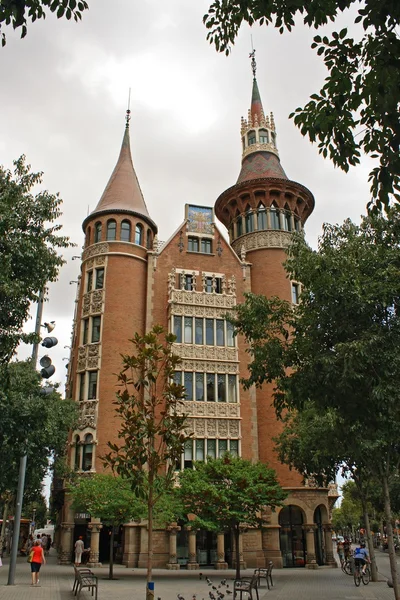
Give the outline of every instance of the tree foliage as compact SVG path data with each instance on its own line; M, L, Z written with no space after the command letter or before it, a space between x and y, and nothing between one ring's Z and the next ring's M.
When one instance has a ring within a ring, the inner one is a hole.
M317 29L335 20L342 13L350 8L357 9L354 30L360 34L358 39L349 35L346 28L329 36L315 36L312 46L323 59L329 73L320 92L313 93L305 107L296 109L291 115L303 135L307 135L312 142L317 142L319 151L325 157L329 156L335 165L347 172L350 167L359 164L361 152L379 160L379 164L370 171L371 191L370 208L380 209L389 207L390 197L400 201L400 122L399 103L400 81L400 39L396 30L400 22L400 4L395 0L367 0L361 3L356 0L269 0L214 0L203 20L209 31L207 37L217 50L229 53L230 45L234 43L242 23L273 25L282 33L286 30L291 31L296 22L296 18L302 16L304 25Z
M76 418L75 404L68 400L63 400L57 391L44 397L41 393L40 378L37 372L33 370L30 360L25 362L14 362L0 366L0 412L1 416L0 439L0 497L14 495L17 488L20 456L27 453L27 468L25 484L25 502L34 501L42 489L42 481L49 469L49 457L63 454L69 429L73 426Z
M275 471L264 464L259 462L255 463L226 453L222 458L216 459L207 458L207 462L195 462L195 469L187 469L180 473L179 480L180 486L178 492L181 498L186 513L192 513L195 518L190 523L193 527L220 532L232 532L235 538L236 560L236 577L240 579L239 537L240 529L259 527L267 521L266 507L274 510L276 506L280 506L287 495L278 482Z
M0 255L1 259L0 280L0 364L8 362L14 353L19 342L33 343L35 335L23 333L22 328L28 317L31 303L38 301L39 292L43 290L48 282L56 281L60 267L66 262L58 250L72 246L68 238L60 235L61 226L58 222L61 215L60 206L62 202L59 197L44 190L33 195L32 189L42 182L42 173L30 173L30 166L25 164L25 157L21 156L18 160L14 161L14 174L0 165Z
M275 382L274 402L277 412L282 415L284 410L297 411L306 418L311 403L322 425L333 425L328 420L334 418L333 432L341 440L336 455L332 444L328 450L337 465L343 459L356 482L366 481L374 475L382 486L390 547L391 529L390 485L398 473L400 458L398 436L400 420L400 393L397 382L400 365L400 256L399 251L400 207L391 208L387 216L373 214L364 218L359 226L348 220L341 226L324 225L317 252L308 247L301 235L294 238L286 265L289 277L303 286L299 305L293 307L283 301L248 295L244 304L238 307L235 323L238 332L244 334L249 343L248 351L252 360L249 366L249 377L243 382L247 386ZM392 574L396 582L394 553L390 552ZM326 436L321 436L321 446L330 442Z
M143 500L139 500L133 492L129 481L110 474L101 473L86 477L81 477L69 487L68 492L73 501L73 507L77 510L83 510L89 512L91 516L100 519L103 524L111 527L110 548L109 579L113 579L113 553L114 531L115 527L132 520L140 520L145 514L145 506Z
M2 27L11 25L15 29L21 28L21 39L27 35L27 24L29 20L33 23L38 19L44 19L46 16L46 7L59 18L65 17L68 20L72 20L79 21L82 17L82 11L89 9L86 0L0 0L0 26L1 41L3 48L6 44L6 35L1 29Z
M122 356L123 369L118 376L119 389L115 402L116 412L120 420L120 428L118 434L121 443L109 443L110 452L104 457L104 462L123 478L129 480L135 493L146 501L148 524L148 548L147 581L151 582L153 549L152 544L153 518L154 507L173 487L175 464L180 458L188 436L185 431L186 419L183 408L184 387L175 383L173 376L181 361L179 356L173 353L174 335L166 333L161 326L155 325L151 331L142 336L136 333L132 341L134 354Z

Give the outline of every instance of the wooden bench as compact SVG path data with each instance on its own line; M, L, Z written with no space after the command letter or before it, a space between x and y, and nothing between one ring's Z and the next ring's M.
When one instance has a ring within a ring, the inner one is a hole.
M268 567L266 568L258 568L254 570L254 575L256 575L258 580L258 584L256 585L260 586L261 578L265 578L269 590L272 586L273 588L272 572L273 566L273 562L269 560Z
M249 598L253 600L253 590L256 594L257 600L259 600L258 587L258 576L254 574L251 578L243 578L234 580L234 586L233 593L234 591L233 599L235 600L237 594L240 594L240 600L242 600L242 594L244 593L248 594Z
M98 578L94 574L89 568L78 568L74 566L74 571L75 577L72 591L73 591L75 596L80 597L80 592L85 588L91 591L92 597L95 592L95 600L97 600L98 588Z

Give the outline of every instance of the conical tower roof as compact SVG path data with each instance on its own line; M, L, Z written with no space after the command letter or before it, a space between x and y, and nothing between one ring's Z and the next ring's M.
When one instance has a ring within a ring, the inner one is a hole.
M130 147L129 122L129 115L130 111L127 111L127 116L125 130L118 160L110 178L96 207L84 221L83 226L84 228L87 221L96 215L112 213L132 213L143 218L157 231L157 227L150 217L136 173L133 164Z
M242 118L241 132L243 145L242 166L237 183L265 177L287 179L286 174L280 163L278 150L276 144L276 132L273 114L265 116L257 81L256 76L256 71L255 50L250 55L253 74L253 81L251 103L247 120Z

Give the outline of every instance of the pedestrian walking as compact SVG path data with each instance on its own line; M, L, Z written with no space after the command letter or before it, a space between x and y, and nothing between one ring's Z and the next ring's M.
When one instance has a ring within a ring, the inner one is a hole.
M82 558L82 554L84 550L84 545L83 538L81 535L78 540L75 543L75 547L74 545L75 551L75 566L79 566L81 564Z
M41 544L45 557L47 554L47 535L43 533L41 539Z
M44 555L44 551L41 544L41 540L36 540L28 559L31 565L32 586L39 586L39 572L42 564L46 564L46 560Z

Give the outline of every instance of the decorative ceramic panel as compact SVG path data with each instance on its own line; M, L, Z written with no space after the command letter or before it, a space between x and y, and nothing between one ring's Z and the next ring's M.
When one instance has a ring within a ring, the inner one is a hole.
M211 208L197 206L193 205L189 205L187 208L187 231L202 234L213 234L213 209Z

